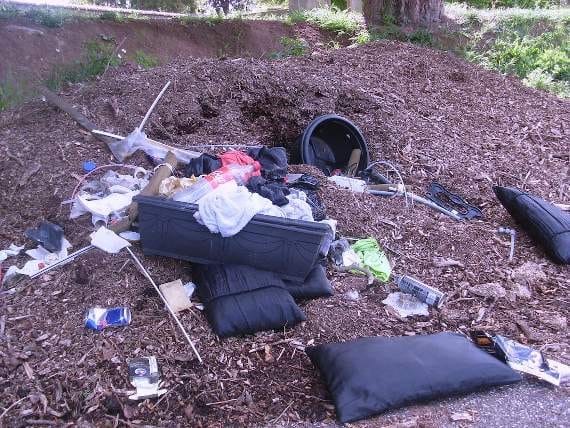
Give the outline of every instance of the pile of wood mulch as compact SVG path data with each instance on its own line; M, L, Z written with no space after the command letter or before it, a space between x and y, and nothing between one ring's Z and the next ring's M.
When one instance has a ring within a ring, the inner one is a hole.
M449 301L441 311L430 309L430 316L401 319L381 303L394 284L367 287L365 278L329 270L336 296L301 304L308 321L289 330L221 340L214 335L199 310L187 312L181 316L205 361L200 366L155 292L125 254L109 255L94 251L40 279L23 281L12 293L3 293L0 303L0 417L5 426L54 425L107 426L147 424L174 426L215 426L230 424L334 423L334 411L324 386L303 351L305 346L374 335L410 335L444 331L468 332L475 328L497 332L545 350L550 357L569 363L568 329L570 277L568 267L556 266L519 230L513 262L508 263L508 239L496 233L498 226L517 227L492 194L491 184L513 185L555 202L570 201L570 103L522 85L520 81L478 68L446 53L394 42L378 42L363 47L314 52L305 57L274 61L249 59L186 59L144 72L126 67L109 71L100 82L68 88L64 97L105 130L125 135L137 125L165 81L173 82L146 128L149 135L166 143L209 151L208 145L235 144L286 146L292 163L298 162L296 139L312 118L332 111L353 120L367 138L372 160L390 160L415 193L422 195L434 179L483 209L485 219L458 223L422 205L406 205L405 201L351 193L324 182L321 191L329 216L338 220L339 235L351 238L376 237L398 272L410 274L449 294ZM82 162L91 159L101 166L113 161L106 147L78 128L70 118L37 100L0 116L0 248L25 242L23 231L44 219L61 224L76 250L87 244L93 228L88 217L70 221L68 200L82 173ZM159 400L128 401L127 359L136 356L156 355L168 393ZM132 325L99 333L84 329L85 309L94 306L130 306L133 312ZM141 257L157 283L190 278L188 263L160 257ZM488 283L499 283L506 292L498 298L486 294ZM150 167L143 155L136 155L128 163ZM379 416L375 424L387 423L393 416ZM359 300L352 300L345 293L358 290ZM25 255L3 264L24 263Z

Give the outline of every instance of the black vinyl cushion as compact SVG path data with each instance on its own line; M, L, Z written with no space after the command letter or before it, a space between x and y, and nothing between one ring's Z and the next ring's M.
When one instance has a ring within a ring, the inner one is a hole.
M192 272L193 280L197 283L197 288L196 292L201 302L205 304L216 298L246 292L268 287L273 287L284 288L285 286L282 279L272 272L260 270L246 265L226 264L228 265L207 265L193 264Z
M307 348L306 352L312 362L320 371L334 402L339 421L343 423L361 419L408 404L453 394L464 393L487 387L514 383L521 380L520 375L505 364L478 348L464 336L454 333L440 333L432 335L388 338L384 337L370 337L347 342L323 345Z
M193 269L193 278L197 285L196 293L204 305L206 317L215 333L221 337L235 336L253 333L264 330L281 329L285 327L290 327L306 319L304 314L296 304L291 295L287 290L283 281L275 273L261 270L242 265L204 265L194 264Z
M512 188L495 186L493 190L501 203L518 224L526 230L533 240L543 247L546 252L553 261L560 264L570 264L570 214L564 212L557 207L538 197L530 195L517 189Z
M291 327L306 319L304 314L287 291L277 287L267 287L243 293L219 297L205 304L205 312L211 326L215 333L221 337L226 337L250 334L264 330L281 329L285 327Z
M294 299L299 300L313 299L323 297L329 297L333 295L333 290L330 282L326 276L326 273L324 267L320 265L316 265L309 274L303 283L286 280L283 281L286 288L290 293Z

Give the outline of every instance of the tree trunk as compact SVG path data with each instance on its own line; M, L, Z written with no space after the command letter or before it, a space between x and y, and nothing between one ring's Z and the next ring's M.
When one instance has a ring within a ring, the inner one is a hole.
M368 27L382 25L388 23L394 23L400 25L422 25L427 26L434 22L440 21L443 10L443 0L363 0L363 14Z

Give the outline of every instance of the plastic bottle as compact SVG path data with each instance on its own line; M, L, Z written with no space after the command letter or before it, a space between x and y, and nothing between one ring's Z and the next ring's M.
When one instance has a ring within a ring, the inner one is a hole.
M190 187L175 193L172 198L172 200L190 203L195 203L203 197L223 184L231 181L235 181L241 185L246 184L250 177L256 173L259 169L259 165L257 162L252 165L243 165L231 164L218 169L205 176L200 177L195 184Z

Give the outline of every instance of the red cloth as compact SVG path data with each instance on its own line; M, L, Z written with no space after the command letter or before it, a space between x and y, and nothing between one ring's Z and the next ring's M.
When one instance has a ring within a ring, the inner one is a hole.
M219 156L223 166L236 165L253 165L254 169L250 176L261 176L261 166L258 161L255 160L243 152L237 151L229 151Z

